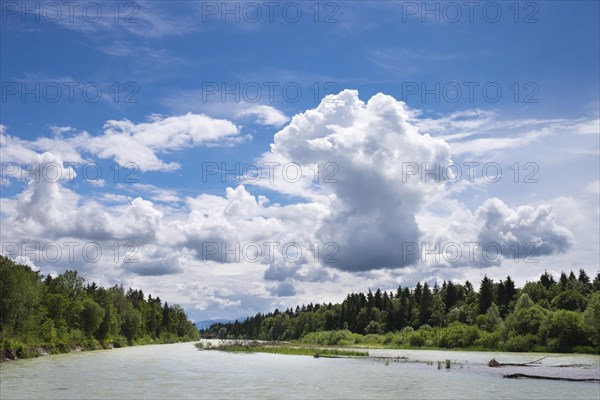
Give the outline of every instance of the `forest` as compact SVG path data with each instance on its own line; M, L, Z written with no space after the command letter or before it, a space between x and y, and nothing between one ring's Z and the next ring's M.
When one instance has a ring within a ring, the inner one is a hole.
M105 288L86 282L76 271L67 271L55 277L41 275L27 266L17 264L8 258L0 256L0 354L7 358L25 358L35 356L42 352L60 353L77 349L99 349L139 344L166 343L199 339L198 331L180 306L163 303L159 297L145 296L142 290L125 289L121 285Z
M395 292L380 291L349 294L341 304L309 304L281 311L277 309L267 314L258 314L243 321L215 324L201 333L204 338L237 339L254 339L272 341L296 341L300 343L320 345L393 347L400 348L458 348L478 350L570 352L599 353L600 343L600 273L592 280L582 268L578 275L562 272L558 281L546 271L537 281L528 282L520 289L509 276L496 282L485 275L477 292L468 280L462 284L444 281L431 287L426 283L419 283L413 288L399 286Z

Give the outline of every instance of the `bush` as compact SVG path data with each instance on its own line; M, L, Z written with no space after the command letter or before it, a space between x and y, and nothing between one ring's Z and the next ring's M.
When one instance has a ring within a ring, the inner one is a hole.
M23 343L16 339L12 338L6 338L5 340L1 342L1 344L0 349L5 350L14 350L23 345Z
M480 332L480 336L474 343L475 346L479 346L483 347L487 349L498 349L501 341L502 336L500 331L491 332L487 332L483 331L485 332Z
M525 308L519 308L507 318L506 323L507 328L515 331L518 335L537 334L543 322L549 314L549 311L537 305Z
M128 346L128 342L126 338L122 336L118 336L112 340L113 345L115 348L119 348Z
M327 345L333 346L338 345L350 345L355 343L354 334L347 330L335 330L333 331L324 331L307 333L301 340L304 343L310 344Z
M354 342L353 338L353 334L348 330L338 330L336 331L330 331L327 337L327 342L331 345L340 345L351 344Z
M41 325L40 330L41 336L45 343L52 345L56 343L58 339L57 332L53 320L48 319Z
M573 346L578 345L585 344L586 336L583 327L583 323L581 314L576 312L563 310L558 310L547 317L540 329L541 336L545 339L548 346L552 351L563 352L567 352L571 351Z
M382 335L372 334L368 334L363 337L363 343L368 344L379 344L383 343L384 339Z
M420 332L414 332L409 335L409 339L408 339L410 346L415 347L420 347L424 346L425 342L425 338L423 334Z
M489 317L485 314L481 314L476 317L476 324L478 328L484 330L486 329L488 324L489 324Z
M84 337L84 335L82 331L78 329L73 329L70 333L70 341L74 343L79 343L83 341Z
M471 326L461 323L455 322L440 331L436 345L444 348L467 347L471 346L480 335L479 331L476 326Z
M388 332L384 337L383 342L384 345L388 345L393 343L395 341L396 337L392 332Z
M409 334L415 331L414 330L411 326L407 326L403 328L402 328L400 332L402 334Z
M527 352L531 350L539 341L538 337L530 334L525 335L518 335L509 337L501 346L503 350L515 352Z
M502 321L502 319L500 316L498 308L493 302L492 304L487 310L486 314L480 315L476 317L476 324L479 329L484 330L490 331L494 331Z
M600 348L599 348L595 346L574 346L573 348L573 352L577 353L586 354L600 354Z
M32 358L37 356L37 353L30 347L26 345L20 345L16 350L16 355L18 359Z

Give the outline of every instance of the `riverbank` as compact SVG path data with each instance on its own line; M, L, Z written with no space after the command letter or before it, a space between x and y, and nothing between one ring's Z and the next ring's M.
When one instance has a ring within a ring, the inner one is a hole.
M53 354L58 354L105 349L111 349L115 345L109 342L106 346L98 345L91 346L83 344L67 344L45 345L20 345L16 347L0 349L0 362L4 362L9 360L13 360L33 358Z
M35 358L55 354L59 354L76 353L86 351L108 350L116 348L137 346L161 344L169 344L189 342L194 340L190 338L161 338L157 339L145 337L129 342L124 339L119 339L111 341L103 342L93 339L88 339L81 341L68 343L42 344L26 344L12 340L5 341L2 347L0 347L0 363L7 361L13 360Z
M557 348L541 344L541 338L531 335L521 337L517 336L504 341L501 337L501 331L488 332L476 330L478 328L455 324L454 326L443 328L422 328L418 330L407 329L397 332L391 332L384 334L371 334L363 335L344 330L311 332L299 339L291 342L297 345L309 345L350 348L371 348L409 350L450 350L492 352L553 353L576 354L599 354L600 349L592 346L574 346L570 348L561 347Z

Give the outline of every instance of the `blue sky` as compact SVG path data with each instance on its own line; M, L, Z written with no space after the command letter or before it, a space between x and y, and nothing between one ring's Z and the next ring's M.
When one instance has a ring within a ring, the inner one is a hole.
M462 2L343 1L323 2L118 2L81 2L75 3L1 1L1 17L2 235L2 253L53 275L73 267L97 283L131 285L181 303L193 319L231 318L312 301L339 301L349 291L412 285L421 280L480 280L484 273L498 280L509 274L521 284L543 272L580 267L595 275L599 264L599 2L482 2L469 6ZM423 166L458 164L462 176L434 181L420 174ZM233 253L257 244L265 257L270 242L279 242L272 258L231 260ZM471 242L478 243L475 258L455 261L449 254L457 248L465 255ZM282 256L283 247L298 242L304 256ZM98 260L78 250L91 243L103 251ZM255 170L258 164L264 175L255 180L234 177ZM479 250L492 243L502 256L489 258ZM224 245L234 252L213 254L212 244ZM64 243L80 243L71 260ZM62 253L54 258L47 243L58 244ZM135 253L136 263L125 263L127 251ZM37 180L20 169L42 172ZM295 170L303 173L298 182L290 177ZM272 176L265 176L268 165L276 165ZM51 179L52 170L64 179Z

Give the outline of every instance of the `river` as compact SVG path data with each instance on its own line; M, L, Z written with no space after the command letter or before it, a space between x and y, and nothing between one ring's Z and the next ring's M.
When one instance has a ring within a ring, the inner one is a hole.
M215 351L198 351L191 342L178 344L141 346L118 349L45 356L41 358L3 362L0 366L0 398L55 399L111 398L126 399L174 399L179 398L212 399L246 398L259 399L553 399L600 399L600 383L589 383L520 379L503 379L502 374L516 371L520 368L489 368L486 364L492 357L501 362L528 362L545 354L498 353L415 350L369 350L372 356L407 356L408 362L386 362L375 359L330 359L288 355L231 353ZM544 367L529 367L529 371L576 376L600 377L600 357L589 355L564 355L554 354L543 360ZM450 369L438 369L436 362L450 359L453 363ZM587 368L556 368L551 365L590 364ZM433 361L433 365L413 361L423 361Z

